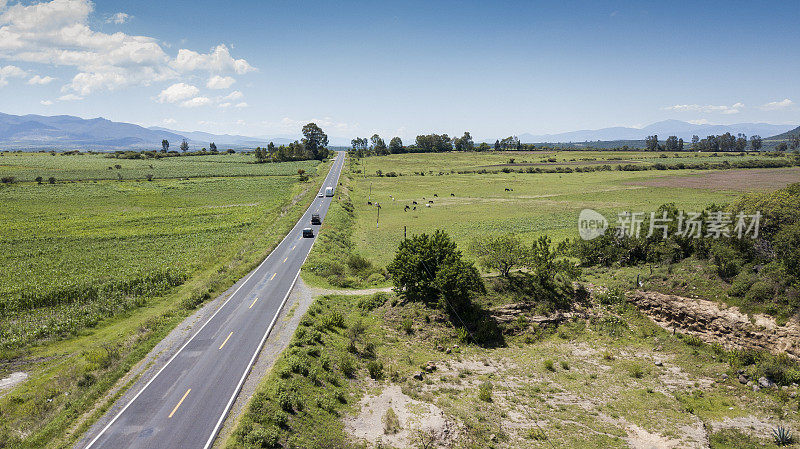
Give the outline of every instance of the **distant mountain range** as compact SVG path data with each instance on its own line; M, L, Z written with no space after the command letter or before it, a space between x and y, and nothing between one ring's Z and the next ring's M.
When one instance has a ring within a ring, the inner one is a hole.
M776 125L764 123L743 123L727 125L698 125L677 120L664 120L641 128L615 127L592 130L584 130L552 134L545 134L537 135L525 133L518 136L522 143L542 143L602 141L627 140L642 140L651 135L658 135L660 140L664 140L669 136L674 135L689 142L694 134L702 138L729 132L734 135L742 133L748 136L759 135L765 138L791 130L795 125Z
M787 140L796 136L800 135L800 126L798 126L798 127L778 135L773 136L768 139L770 140Z
M277 145L286 144L301 137L288 135L251 137L238 135L216 134L197 131L188 132L159 127L146 128L135 124L111 121L103 118L87 119L66 115L54 116L28 115L22 116L0 113L0 149L20 150L63 150L80 149L102 151L160 149L163 138L169 140L173 149L177 149L183 139L188 141L192 149L207 148L212 141L219 149L232 148L253 148L257 146L265 146L271 141ZM800 130L790 125L777 125L762 123L745 123L729 125L698 125L676 120L666 120L640 128L618 127L538 135L527 133L518 136L523 143L553 143L615 141L640 141L650 135L658 135L661 141L673 134L688 142L694 134L702 138L712 134L743 133L749 136L758 134L765 138L787 136ZM349 146L349 139L330 137L330 144Z
M277 145L289 143L295 139L265 137L259 138L224 134L220 135L202 132L186 132L157 127L146 128L135 124L111 121L103 118L87 119L66 115L54 116L28 115L22 116L0 113L0 149L23 150L55 149L116 150L128 150L161 149L161 140L166 139L171 143L173 149L177 149L182 140L186 139L194 150L207 146L214 141L218 148L251 148L257 146L264 146L271 141Z

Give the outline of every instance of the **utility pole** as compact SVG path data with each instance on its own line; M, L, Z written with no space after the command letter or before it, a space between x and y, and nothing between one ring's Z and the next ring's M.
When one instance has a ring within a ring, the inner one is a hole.
M380 212L381 207L380 204L376 203L377 211L377 217L376 224L376 228L379 228L379 224Z

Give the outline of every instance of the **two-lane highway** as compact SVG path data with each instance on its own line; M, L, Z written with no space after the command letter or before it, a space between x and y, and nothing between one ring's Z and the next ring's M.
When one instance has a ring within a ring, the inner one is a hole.
M311 249L320 227L310 225L312 213L317 213L324 219L333 197L316 197L299 221L284 239L259 266L161 369L114 417L85 448L151 448L166 449L210 447L294 285L304 262ZM336 188L346 155L339 151L321 189L323 193L328 186ZM313 227L315 238L304 238L301 231L307 227Z

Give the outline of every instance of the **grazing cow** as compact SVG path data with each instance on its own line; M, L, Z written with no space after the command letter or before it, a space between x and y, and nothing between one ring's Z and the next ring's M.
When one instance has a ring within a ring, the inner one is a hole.
M433 204L434 203L433 200L429 200L428 202L429 204Z
M438 197L438 194L434 194L434 197Z
M413 210L416 210L416 206L415 207L414 205Z
M406 212L410 209L408 205L407 204L404 208L404 212L405 210Z
M508 192L511 190L509 188L505 188L505 191Z
M372 202L370 201L367 202L368 205L372 205Z
M416 201L412 201L412 204L417 205L418 203Z
M426 207L431 207L431 205L432 204L428 203L424 205L426 205Z
M454 193L451 193L450 196L453 197L455 196Z

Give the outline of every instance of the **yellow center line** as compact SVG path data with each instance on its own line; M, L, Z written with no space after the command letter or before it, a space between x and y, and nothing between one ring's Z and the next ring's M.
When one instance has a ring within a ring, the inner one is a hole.
M282 263L285 263L288 259L288 255L283 261Z
M258 297L256 297L253 301L249 307L249 309L251 309L257 301L258 299Z
M230 332L230 333L223 342L220 346L219 349L220 351L223 348L232 335L233 333L233 331Z
M191 388L189 388L177 404L167 418L171 418L175 413L188 395L191 390Z
M293 250L295 249L297 245L296 244L290 249Z
M270 279L270 280L274 279L277 273L274 273Z

